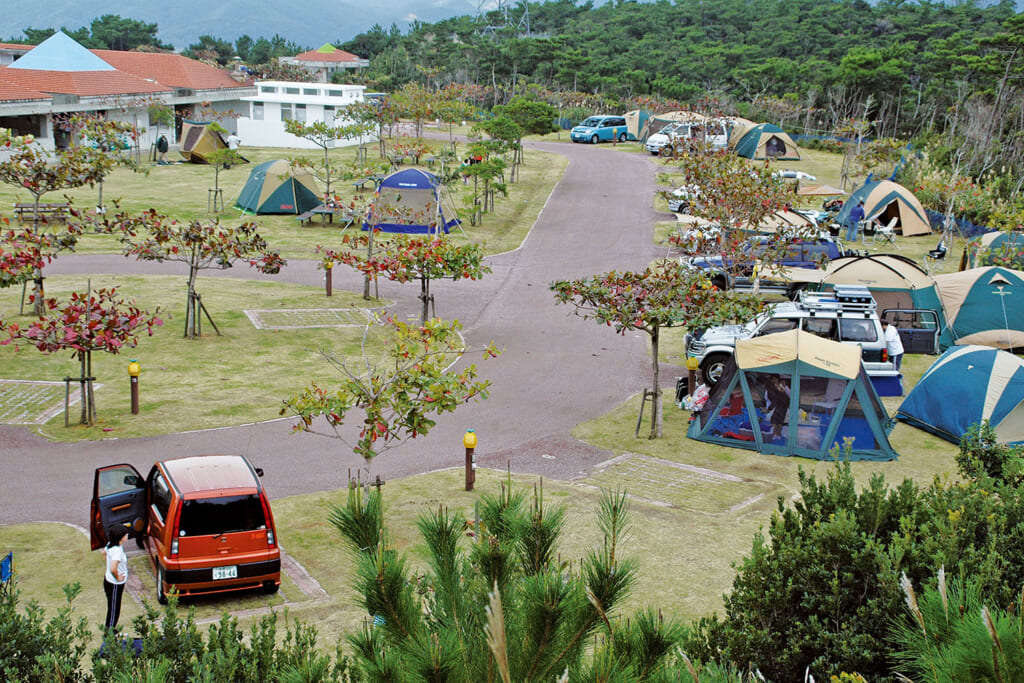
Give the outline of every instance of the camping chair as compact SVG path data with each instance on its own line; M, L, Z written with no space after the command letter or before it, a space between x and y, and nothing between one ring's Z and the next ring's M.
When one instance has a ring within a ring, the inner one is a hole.
M930 273L933 269L937 269L938 262L944 260L947 254L947 248L944 240L940 240L940 241L936 248L929 251L925 257L926 272Z
M894 231L895 226L899 219L898 216L894 216L887 225L883 226L877 223L875 219L870 220L874 228L871 231L871 244L875 244L877 240L881 239L883 245L887 243L898 250L899 249ZM868 245L867 238L867 229L865 229L865 234L864 243Z

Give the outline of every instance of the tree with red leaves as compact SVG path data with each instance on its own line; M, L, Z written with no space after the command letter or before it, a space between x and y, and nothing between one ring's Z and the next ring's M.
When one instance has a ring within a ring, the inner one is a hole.
M653 406L650 439L662 436L662 405L659 381L659 351L660 331L665 328L688 326L692 328L707 327L725 322L749 319L762 310L764 304L754 296L722 291L712 285L704 273L684 267L674 260L647 267L643 272L610 272L589 278L553 282L550 286L558 303L573 304L576 315L613 327L619 335L634 329L650 336L652 363L652 389L644 391L644 399L651 397Z
M404 439L425 435L437 424L431 416L455 411L458 406L475 399L486 399L490 381L477 379L477 368L473 364L457 371L451 369L452 361L465 350L458 321L429 320L420 325L413 325L390 318L385 321L389 334L384 346L384 358L378 362L371 361L365 351L361 359L356 361L322 350L322 355L342 376L341 386L329 390L316 381L301 393L285 399L281 414L290 414L300 419L293 430L319 434L346 441L339 429L351 411L361 409L363 419L353 451L364 458L367 464L380 452L396 445ZM496 357L500 352L492 344L484 349L484 358ZM317 431L316 419L323 419L331 431Z
M181 222L150 209L138 215L121 213L103 225L107 231L120 233L126 256L134 256L139 260L162 262L174 261L186 264L189 270L187 282L188 289L184 333L185 338L201 337L200 311L213 323L196 289L197 276L203 269L226 269L238 262L244 262L264 274L277 274L286 262L277 252L270 249L267 243L259 234L255 223L246 222L236 227L222 225L218 220Z
M83 293L73 292L65 305L52 297L44 301L44 315L24 329L15 323L6 324L0 319L0 327L8 336L0 345L22 342L33 345L41 352L48 353L71 350L80 363L82 392L81 403L81 424L95 425L96 412L93 388L92 353L98 351L115 354L125 347L133 348L137 346L140 332L145 331L151 336L155 326L163 325L161 319L138 307L134 301L119 299L116 287Z
M383 274L390 281L405 282L419 279L421 286L419 297L422 304L421 320L427 322L430 309L434 309L434 297L430 292L430 283L432 279L444 278L477 280L485 274L492 272L490 267L483 263L483 248L475 243L459 245L444 237L422 237L399 235L390 241L378 242L379 251L366 251L372 236L367 233L353 236L347 235L342 238L342 250L321 249L324 264L339 262L352 267L370 278Z

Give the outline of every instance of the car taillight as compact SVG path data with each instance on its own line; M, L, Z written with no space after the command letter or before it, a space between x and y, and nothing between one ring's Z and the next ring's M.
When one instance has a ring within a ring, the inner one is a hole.
M170 557L177 557L179 549L179 536L180 510L179 515L175 515L175 520L172 531L172 538L170 548Z
M889 358L887 349L883 349L881 353L882 362L888 362Z
M268 547L276 547L276 542L270 510L268 502L265 496L261 494L260 498L264 513L266 524Z

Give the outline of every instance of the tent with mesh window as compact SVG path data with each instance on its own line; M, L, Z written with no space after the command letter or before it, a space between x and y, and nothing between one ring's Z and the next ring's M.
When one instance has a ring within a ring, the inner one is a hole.
M460 225L455 209L447 202L442 193L440 184L436 176L420 169L408 168L391 174L383 179L378 187L372 204L363 225L363 230L372 229L390 233L438 234L450 232L451 227Z
M824 339L800 329L737 341L735 352L703 407L690 423L688 436L697 440L777 455L806 457L821 460L847 457L843 449L849 444L849 458L855 460L891 460L897 457L887 438L892 423L863 367L860 347Z
M744 133L735 143L735 152L740 156L754 160L774 159L779 160L801 160L799 148L789 135L779 127L769 123L762 123L754 126Z

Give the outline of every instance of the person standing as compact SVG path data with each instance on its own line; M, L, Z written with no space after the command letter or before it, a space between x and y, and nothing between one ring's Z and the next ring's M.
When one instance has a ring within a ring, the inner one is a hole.
M235 151L239 149L241 143L241 139L235 133L231 133L226 140L229 149Z
M156 142L156 149L159 155L157 160L159 164L163 165L167 163L167 159L166 158L169 147L168 141L165 135L161 135Z
M857 238L857 231L860 223L864 220L865 216L863 201L859 201L855 207L851 211L847 218L846 231L846 242L854 242Z
M116 525L108 531L108 541L104 550L105 562L104 589L107 601L107 608L104 629L109 631L116 628L120 614L122 599L127 579L127 558L123 545L128 536L128 531L124 526Z
M904 352L904 348L898 331L896 327L890 324L888 320L882 320L884 337L889 358L893 363L894 367L898 372L901 368L901 363Z

